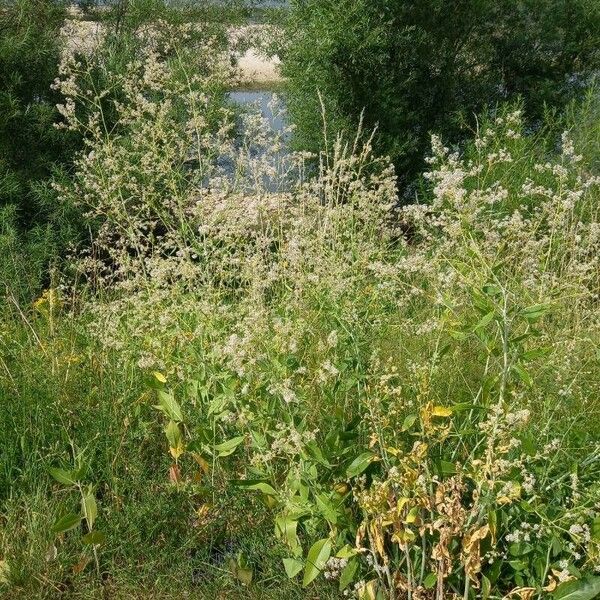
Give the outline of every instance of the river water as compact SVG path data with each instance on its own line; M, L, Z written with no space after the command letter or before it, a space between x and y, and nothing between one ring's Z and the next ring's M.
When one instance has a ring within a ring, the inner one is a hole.
M250 110L255 109L259 109L263 118L265 118L274 131L281 132L284 128L286 123L284 118L278 111L274 115L271 105L275 95L273 91L267 90L255 90L251 91L233 91L229 93L229 98L231 102L237 105ZM280 106L282 101L280 97L278 96Z

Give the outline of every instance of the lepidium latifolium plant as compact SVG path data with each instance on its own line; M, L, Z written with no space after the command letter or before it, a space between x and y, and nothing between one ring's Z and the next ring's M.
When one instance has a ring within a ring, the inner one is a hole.
M79 282L79 320L92 340L100 369L140 372L149 383L143 397L164 429L164 452L172 463L164 478L191 499L193 526L202 532L215 523L233 495L248 493L247 509L269 514L285 557L280 568L306 588L323 577L344 596L364 599L521 598L571 597L591 600L600 590L600 505L598 423L599 178L590 167L593 158L579 152L568 129L554 148L543 135L524 132L519 108L510 107L482 121L473 141L459 155L434 136L429 168L414 204L399 208L396 176L388 160L374 156L369 135L329 140L320 156L281 152L286 133L273 133L258 115L247 115L239 137L233 113L215 100L226 76L219 65L190 70L189 55L159 35L122 75L109 127L104 120L103 91L87 87L87 63L66 63L59 85L65 95L65 125L86 130L87 146L76 165L73 184L58 186L62 201L84 205L93 240L89 254L74 254L72 264ZM254 585L252 566L240 555L231 565L231 573L245 585ZM208 66L211 52L193 54Z

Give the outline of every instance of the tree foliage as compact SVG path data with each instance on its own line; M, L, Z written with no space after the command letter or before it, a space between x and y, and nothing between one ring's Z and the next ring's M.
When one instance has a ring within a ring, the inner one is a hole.
M314 151L322 141L322 124L319 91L330 130L354 129L362 111L366 127L378 127L379 148L391 156L401 176L410 177L418 171L432 130L458 140L479 111L505 100L522 96L530 120L542 116L545 104L560 107L586 84L599 63L600 4L587 0L402 0L293 0L287 26L288 42L282 52L284 73L289 80L289 101L291 114L298 127L297 143Z
M54 164L65 159L68 149L62 133L52 127L58 115L55 106L60 98L50 87L57 74L60 51L60 29L64 21L64 7L59 3L48 0L19 0L15 2L3 2L0 6L0 205L17 204L20 221L27 222L34 219L38 208L34 201L34 183L48 177Z

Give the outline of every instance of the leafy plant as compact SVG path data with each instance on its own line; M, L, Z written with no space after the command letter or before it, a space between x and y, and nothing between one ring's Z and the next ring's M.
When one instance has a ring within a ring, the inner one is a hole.
M100 575L100 568L98 559L97 548L105 542L106 538L104 533L94 528L98 512L98 508L93 485L84 485L85 476L89 468L81 454L77 458L75 468L68 470L57 467L50 467L48 470L51 476L67 490L76 490L80 497L80 508L78 512L69 512L61 516L52 527L52 532L58 536L68 531L81 527L81 523L85 524L86 531L80 539L83 544L92 548L98 576Z

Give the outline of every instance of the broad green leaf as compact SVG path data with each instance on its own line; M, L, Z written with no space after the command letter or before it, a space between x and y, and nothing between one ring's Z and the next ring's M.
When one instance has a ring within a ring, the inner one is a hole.
M419 506L415 506L408 513L404 522L407 524L412 524L416 521L420 511L420 507Z
M48 470L51 476L57 481L65 485L73 485L77 483L78 479L78 471L67 471L63 469L52 467L51 466Z
M530 374L521 366L517 364L513 364L513 369L519 378L529 387L533 384L533 380Z
M217 451L219 457L224 457L229 455L233 453L238 446L245 440L244 436L238 436L220 444L214 446Z
M540 348L532 349L523 353L522 358L524 360L532 360L546 356L551 352L551 348L547 347L542 347Z
M262 433L251 430L251 434L253 443L253 446L259 449L267 449L267 442L265 437Z
M589 577L585 579L566 582L558 586L553 595L554 600L592 600L600 594L600 577Z
M169 443L170 447L174 448L180 446L182 441L182 435L178 423L173 420L170 420L165 428L165 434Z
M169 443L169 450L174 459L177 461L180 456L185 452L185 446L179 425L171 419L165 429L165 434Z
M409 414L404 420L402 428L402 431L406 431L410 429L414 424L419 416L416 414Z
M297 529L298 521L290 516L288 515L282 515L276 518L276 524L275 528L276 536L284 539L287 544L294 552L295 555L302 551L300 545L297 535Z
M292 579L298 575L304 566L302 561L296 559L290 558L284 558L283 561L285 570L287 575L289 579Z
M493 319L495 315L495 311L492 310L483 317L480 320L474 327L474 331L477 331L487 326Z
M353 460L346 470L346 474L348 478L354 477L364 472L371 463L376 458L374 454L370 452L365 452L360 455Z
M347 544L341 548L336 554L335 556L338 558L344 558L348 559L356 555L358 552L355 548L348 544Z
M487 295L490 296L496 296L502 293L502 289L498 286L494 284L487 284L482 287L483 292Z
M595 518L591 525L591 536L593 540L598 541L600 542L600 516Z
M427 589L431 589L436 585L437 581L437 574L432 572L431 572L424 578L423 583L424 587Z
M489 597L491 592L491 583L489 579L484 575L482 575L482 586L481 584L482 589L481 596L482 600L488 600Z
M257 490L267 495L276 496L277 494L276 490L269 484L265 482L259 482L253 483L246 485L242 482L241 484L245 489L250 490Z
M331 467L331 465L324 456L322 451L314 441L307 443L306 446L312 457L320 464L327 467Z
M82 518L80 514L69 513L58 519L51 529L55 533L62 533L70 530L76 527L80 524Z
M104 533L99 531L92 531L82 537L82 542L86 545L98 545L102 544L106 541L106 537Z
M339 586L339 590L342 591L352 583L354 579L356 572L358 568L358 561L356 558L352 558L347 564L342 571L340 575Z
M326 520L334 525L337 523L338 513L333 505L329 499L325 494L315 494L316 503L321 513L325 518Z
M183 417L181 409L174 397L172 393L161 390L158 390L158 396L159 404L154 407L165 414L172 420L178 422L183 422Z
M225 409L229 401L229 397L225 394L221 394L213 398L213 399L209 404L207 412L208 416L215 415L222 413Z
M331 541L329 538L325 538L318 541L310 548L307 557L303 580L303 587L307 587L319 574L323 569L329 558L331 553Z
M530 321L534 321L540 318L550 310L551 306L547 304L536 304L526 308L521 311L521 315Z
M82 513L86 520L89 529L92 531L95 520L97 516L97 506L95 497L91 488L89 488L84 494L82 498Z
M235 572L235 575L240 582L248 587L252 582L253 576L253 572L251 568L238 567Z
M440 469L440 473L445 476L456 474L457 472L455 464L451 462L443 460L441 460L439 464Z
M237 560L233 558L229 559L228 563L231 574L243 584L247 586L251 584L253 577L253 572L243 555L238 555Z

